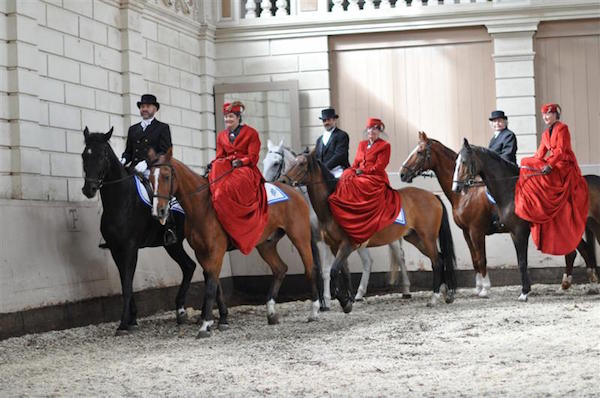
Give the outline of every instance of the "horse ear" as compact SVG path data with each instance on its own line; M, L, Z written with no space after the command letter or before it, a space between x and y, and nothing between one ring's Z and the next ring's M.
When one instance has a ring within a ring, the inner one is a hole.
M466 138L464 138L463 145L465 149L467 149L468 152L471 152L472 150L471 146L470 145L470 144Z
M419 131L419 140L422 141L427 141L428 138L425 132L423 131Z
M273 144L271 140L269 138L267 141L267 146L268 150L272 150L271 149L273 146Z
M309 148L307 145L302 153L305 154L309 154L310 152Z
M113 131L114 127L112 125L110 129L106 134L104 134L105 141L107 141L111 138Z
M84 140L85 138L86 142L89 136L89 130L87 126L86 125L83 132L84 136Z
M283 139L281 140L280 141L278 147L281 148L283 147L284 143Z

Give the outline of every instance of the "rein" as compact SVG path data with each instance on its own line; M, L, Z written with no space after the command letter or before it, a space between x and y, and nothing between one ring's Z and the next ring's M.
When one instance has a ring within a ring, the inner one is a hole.
M174 197L173 190L173 178L175 175L175 170L173 166L169 163L158 163L150 165L150 169L154 168L167 167L170 169L171 173L169 193L169 196L157 195L153 195L153 197L164 199L170 201ZM193 191L183 194L182 197L193 195L199 193L208 188L213 184L217 182L223 178L227 175L233 173L234 167L221 175L212 181L206 184L201 185Z
M453 180L453 182L465 188L469 188L482 186L486 186L486 183L483 181L478 181L473 178L469 178L468 180ZM536 172L525 176L525 178L528 178L536 176L540 176L544 175L540 169L532 168L527 166L523 166L522 168ZM489 181L500 181L511 180L520 178L520 174L516 176L506 177L493 179L489 179Z
M92 178L85 177L84 180L90 182L94 182L98 184L98 189L100 189L105 186L110 185L116 184L124 181L134 176L134 174L130 174L125 177L115 180L113 180L105 182L104 179Z

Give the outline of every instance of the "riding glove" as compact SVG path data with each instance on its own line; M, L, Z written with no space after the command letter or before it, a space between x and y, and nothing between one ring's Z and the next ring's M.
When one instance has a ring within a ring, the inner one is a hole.
M356 169L356 175L359 175L363 174L363 170L359 169Z
M544 175L550 174L551 170L552 172L552 167L550 165L546 165L542 168L541 173Z
M139 172L145 172L143 171L147 170L147 165L146 161L141 161L135 166L135 170Z
M241 160L237 159L236 159L232 161L232 166L233 168L237 168L243 166L243 164Z

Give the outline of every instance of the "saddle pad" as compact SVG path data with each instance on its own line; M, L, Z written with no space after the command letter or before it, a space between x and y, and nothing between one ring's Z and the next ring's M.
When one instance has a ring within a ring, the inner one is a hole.
M267 182L265 184L265 188L267 195L267 201L268 205L285 201L289 200L288 196L285 192L275 185Z
M135 179L138 195L141 200L145 204L149 207L152 207L152 203L149 199L148 193L143 184L140 178L136 174L134 179ZM184 210L175 198L171 198L170 207L172 211L178 212L182 214L185 214Z
M402 207L398 216L394 221L394 224L406 225L406 223L405 214L403 209Z
M489 192L486 186L486 195L491 204L496 204L496 202L492 195Z

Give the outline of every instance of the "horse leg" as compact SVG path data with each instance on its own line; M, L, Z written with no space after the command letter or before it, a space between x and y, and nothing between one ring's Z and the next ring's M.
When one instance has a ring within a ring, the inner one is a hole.
M588 218L586 225L585 233L586 241L588 245L590 262L592 263L592 270L588 269L588 276L590 283L598 283L599 280L597 272L597 265L595 252L596 240L600 243L600 223L597 222L596 219Z
M588 282L594 284L598 282L595 270L596 270L596 265L594 256L591 255L591 248L590 246L595 244L594 240L587 242L582 239L578 245L577 250L581 255L585 261L588 278ZM588 291L589 294L598 294L598 288L598 286L590 287Z
M111 253L119 271L122 290L123 304L122 315L120 323L116 333L117 335L124 334L130 329L132 320L132 307L133 291L132 282L137 262L138 252L137 248L132 246L124 248L116 249L111 248ZM134 303L133 306L134 313L138 313Z
M182 242L180 241L175 244L164 247L169 255L180 267L183 275L182 281L175 299L176 311L176 319L178 324L184 324L187 320L187 314L185 310L185 301L196 266L196 264L187 254L183 248Z
M481 289L478 294L479 297L488 299L491 287L491 283L487 269L486 249L485 240L485 235L483 232L479 233L476 231L471 231L471 240L473 248L472 255L474 263L474 267L476 266L479 272L481 284Z
M478 296L483 288L483 278L478 263L476 253L476 249L471 239L470 232L463 228L462 232L465 240L468 246L469 250L472 260L473 267L475 272L475 282L476 286L474 294Z
M226 304L224 299L223 290L220 279L217 282L217 291L216 296L217 304L219 312L219 317L218 328L221 332L229 329L228 318L228 312Z
M395 285L398 277L398 270L399 268L402 275L402 298L407 299L411 298L412 296L410 292L410 281L407 270L404 251L402 247L402 238L389 244L391 262L390 271L390 285Z
M311 250L313 258L314 267L317 273L317 284L318 294L320 306L320 310L323 311L325 307L325 303L324 292L325 287L323 281L323 276L322 278L323 270L319 250L316 238L311 232Z
M528 295L531 290L531 281L528 272L527 259L528 241L530 232L529 225L524 225L514 232L511 232L511 237L517 253L518 266L521 276L522 291L518 299L520 301L526 302L528 299Z
M324 307L320 309L323 311L329 311L331 304L331 291L330 287L331 277L331 268L335 259L335 258L330 248L323 242L321 252L323 255L322 269L323 289Z
M276 299L281 285L287 271L287 266L280 257L276 250L276 245L279 240L272 240L270 241L266 241L256 247L260 255L271 268L273 276L273 280L268 293L266 306L267 310L267 319L269 325L279 324L279 318L275 308Z
M572 275L574 263L577 254L576 250L572 252L565 255L565 272L562 277L561 285L561 289L564 291L568 290L572 285Z
M420 235L415 231L405 236L404 239L415 246L420 251L430 259L432 267L433 285L433 293L430 301L426 306L431 307L436 306L442 298L442 294L440 292L441 285L444 278L441 260L438 255L437 246L433 237L431 239L427 240L422 239ZM433 244L430 243L433 239Z
M205 291L201 317L202 323L197 338L205 338L211 336L211 328L214 323L213 312L213 308L215 301L219 283L218 278L218 274L215 275L216 272L211 272L207 271L205 274ZM212 268L207 268L208 269L214 269Z
M331 288L334 293L334 298L337 298L345 313L350 313L352 310L351 276L348 268L347 259L348 257L354 249L352 245L349 241L342 241L339 247L331 269ZM342 277L340 279L340 273Z
M317 267L312 256L312 246L307 243L312 241L311 237L306 235L304 228L291 228L286 232L289 238L298 251L305 269L305 275L311 291L311 296L312 304L310 313L307 321L314 321L318 320L318 315L320 307L318 284L319 279L322 281L321 272Z
M360 283L355 296L355 301L362 301L365 294L366 294L368 286L373 260L367 248L359 248L357 250L362 262L363 267L363 271L361 277Z

